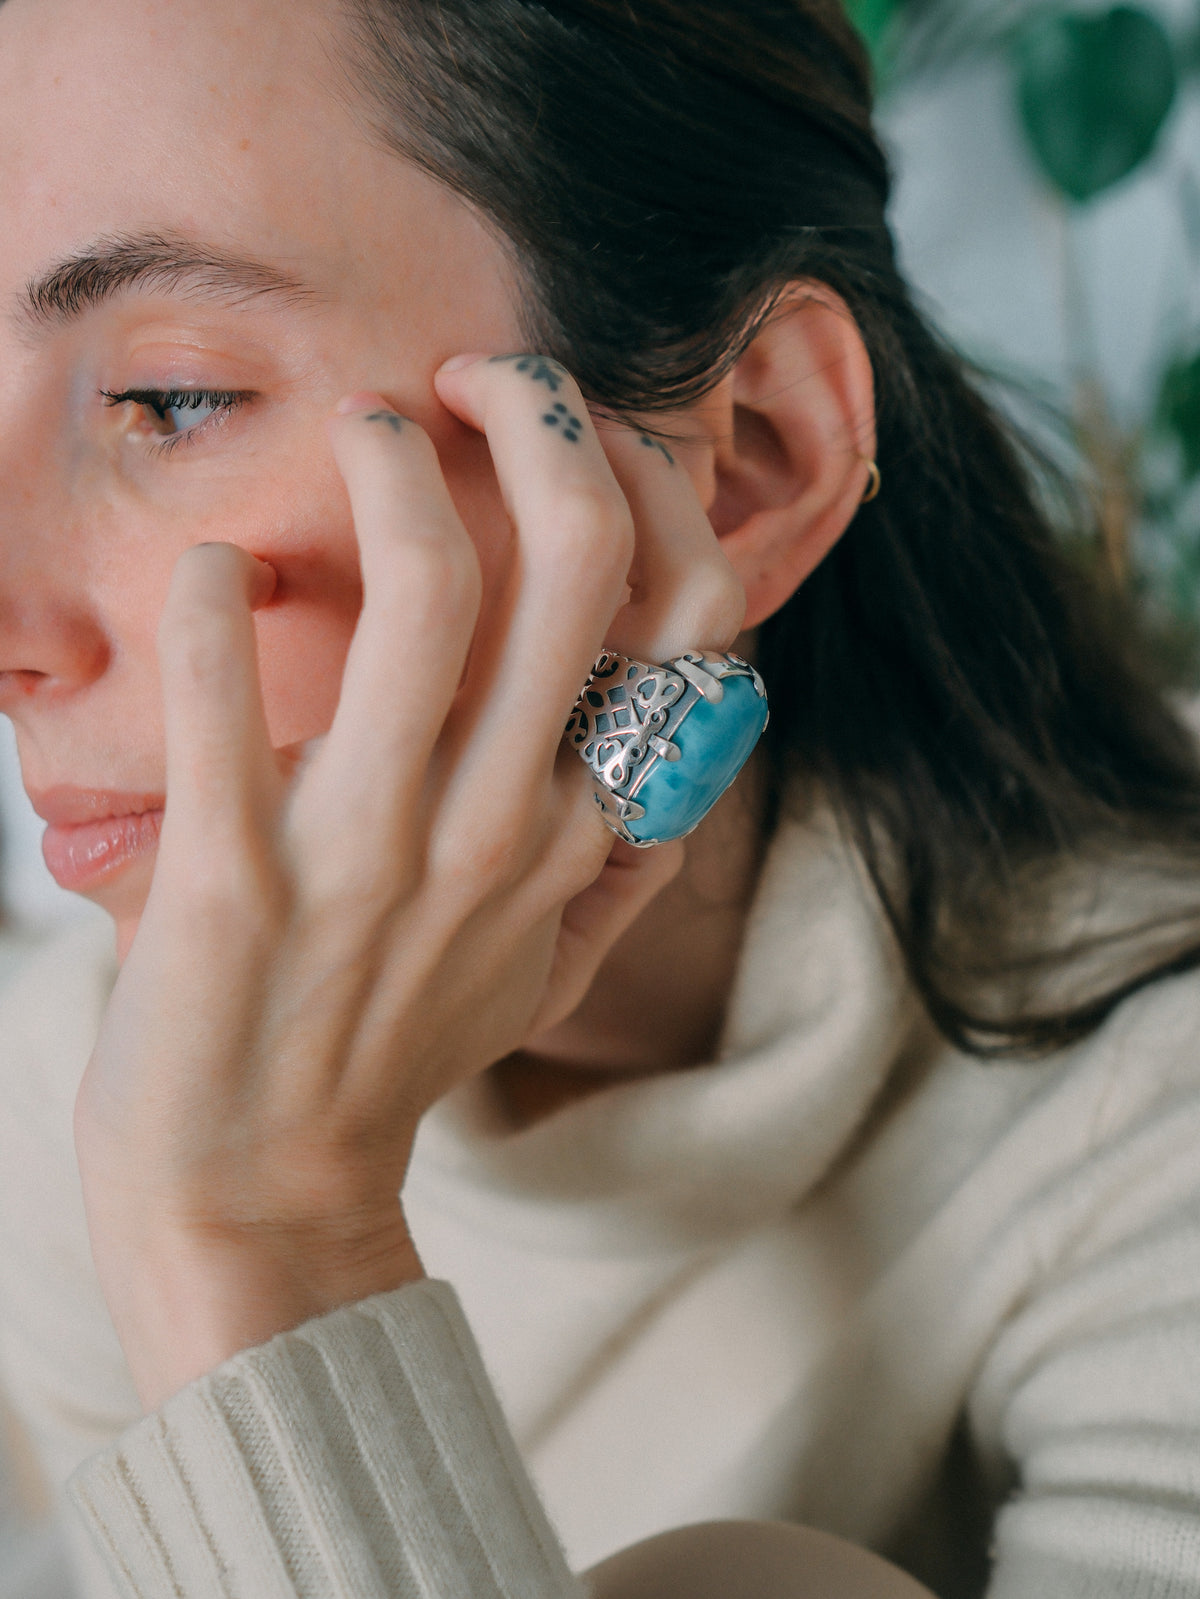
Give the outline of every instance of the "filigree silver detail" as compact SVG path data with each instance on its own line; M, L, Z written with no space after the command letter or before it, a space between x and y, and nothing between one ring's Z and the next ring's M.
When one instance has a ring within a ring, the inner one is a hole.
M751 677L760 696L766 695L759 675L740 657L691 650L663 665L650 665L607 650L601 654L568 722L564 735L590 768L597 782L595 800L613 831L635 847L650 847L655 841L635 838L626 826L647 814L635 796L650 772L659 760L677 761L682 753L673 740L674 733L700 698L718 705L724 697L723 679L734 675Z
M607 790L615 792L625 787L635 769L651 751L665 759L679 759L679 751L663 734L671 707L683 696L688 680L667 666L652 666L606 651L600 656L567 724L566 735Z

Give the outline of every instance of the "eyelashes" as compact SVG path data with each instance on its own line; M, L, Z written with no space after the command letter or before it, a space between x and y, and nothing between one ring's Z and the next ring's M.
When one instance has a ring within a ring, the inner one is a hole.
M150 448L155 454L167 454L223 423L254 396L249 391L227 391L196 389L155 389L139 388L120 391L100 390L101 395L108 407L129 404L140 406L147 413L160 437ZM208 415L198 416L186 425L174 414L207 411Z

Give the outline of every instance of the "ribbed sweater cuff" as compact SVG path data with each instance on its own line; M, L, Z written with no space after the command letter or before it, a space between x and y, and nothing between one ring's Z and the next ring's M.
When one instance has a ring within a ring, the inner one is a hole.
M422 1281L339 1310L238 1355L182 1391L77 1470L67 1494L104 1556L118 1591L129 1599L334 1599L563 1599L580 1595L516 1450L454 1292L444 1283Z

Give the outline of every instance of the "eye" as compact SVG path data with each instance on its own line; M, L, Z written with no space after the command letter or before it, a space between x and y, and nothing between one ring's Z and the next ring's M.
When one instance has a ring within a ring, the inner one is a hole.
M161 450L173 447L179 441L201 431L206 424L227 416L247 401L250 395L241 391L211 391L200 389L175 390L131 389L117 392L102 389L101 394L108 406L132 404L142 407L148 426L164 441L156 447Z

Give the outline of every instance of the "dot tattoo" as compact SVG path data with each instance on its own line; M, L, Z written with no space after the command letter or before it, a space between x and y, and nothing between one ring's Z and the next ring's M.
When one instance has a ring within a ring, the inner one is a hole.
M582 425L580 419L571 412L565 404L559 402L554 405L552 409L544 414L542 418L544 424L552 428L561 428L563 438L570 443L578 442Z
M640 441L643 446L658 451L671 466L675 466L675 457L661 441L646 434L640 434Z
M383 423L390 427L394 433L399 434L403 431L403 420L398 414L388 411L376 411L365 415L365 421L372 423Z

